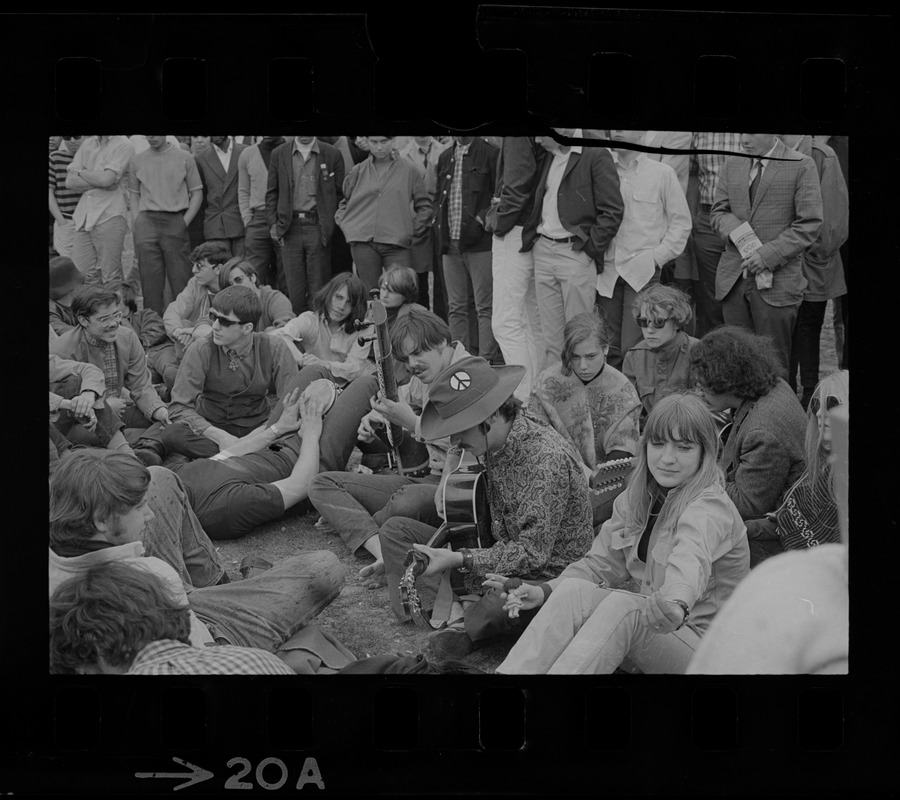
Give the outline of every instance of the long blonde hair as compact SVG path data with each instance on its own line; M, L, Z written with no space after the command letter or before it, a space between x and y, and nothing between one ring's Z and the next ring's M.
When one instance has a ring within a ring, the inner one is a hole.
M645 527L651 507L662 491L648 468L647 447L650 442L669 441L687 442L700 445L701 450L700 464L695 474L685 482L668 493L657 524L661 527L677 520L688 506L703 490L712 485L724 487L724 476L717 462L718 437L714 417L697 396L677 393L665 397L655 404L649 415L639 446L634 470L627 489L630 514L634 523L641 528Z
M811 404L806 414L808 418L805 443L806 449L806 473L814 486L820 478L828 463L829 453L823 449L823 426L819 424L817 415L812 411ZM839 370L827 376L821 380L814 390L813 397L818 399L821 410L825 414L827 406L827 397L832 396L838 398L841 406L849 413L849 370Z

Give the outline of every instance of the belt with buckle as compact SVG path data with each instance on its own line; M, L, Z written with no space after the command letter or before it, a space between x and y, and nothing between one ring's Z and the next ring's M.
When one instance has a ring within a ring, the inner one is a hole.
M540 235L544 238L557 243L570 243L577 242L578 238L574 236L563 238L557 238L551 237L541 233Z
M296 211L292 213L292 218L302 222L300 223L314 224L318 222L318 216L316 211Z

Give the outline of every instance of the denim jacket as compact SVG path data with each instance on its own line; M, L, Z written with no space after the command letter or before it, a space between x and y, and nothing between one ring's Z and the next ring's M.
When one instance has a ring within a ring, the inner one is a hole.
M702 632L749 570L749 549L744 522L722 487L711 485L699 494L678 519L661 527L657 525L651 533L646 564L638 556L638 546L643 530L628 513L629 494L627 490L616 498L612 518L603 525L586 557L569 565L557 578L548 582L552 589L567 578L577 578L615 588L633 577L639 582L639 594L648 595L659 590L664 598L684 600L691 610L690 623Z

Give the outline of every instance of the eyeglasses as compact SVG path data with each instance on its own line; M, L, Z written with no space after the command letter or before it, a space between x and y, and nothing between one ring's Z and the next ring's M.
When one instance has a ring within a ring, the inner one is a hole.
M636 320L637 324L641 329L651 327L658 330L664 328L669 320L669 318L662 320L653 320L643 317L638 317Z
M72 135L70 136L64 136L60 137L64 140L82 139L82 135Z
M232 320L213 311L210 311L209 316L212 323L216 322L217 320L222 327L230 327L236 324L244 324L239 320Z
M117 322L121 321L123 316L122 312L117 312L112 314L97 318L93 321L101 325L105 325L114 320Z
M830 411L836 407L841 405L842 401L837 397L833 395L827 395L825 399L825 407L826 411ZM816 414L819 412L821 403L818 396L814 396L810 399L809 408L812 414Z

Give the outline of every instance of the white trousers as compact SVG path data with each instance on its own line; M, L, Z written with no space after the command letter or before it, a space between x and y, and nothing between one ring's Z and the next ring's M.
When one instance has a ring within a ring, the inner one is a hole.
M531 252L519 252L522 245L522 226L515 226L502 238L493 236L492 255L493 290L492 329L506 364L524 366L527 372L515 392L515 396L525 401L529 398L533 381L540 370L543 362L545 347L535 293L533 256Z
M655 634L646 625L640 612L647 602L647 597L602 588L592 582L579 579L566 579L556 588L496 671L501 674L610 674L627 660L625 668L636 667L644 673L683 674L701 639L689 626L668 634Z

